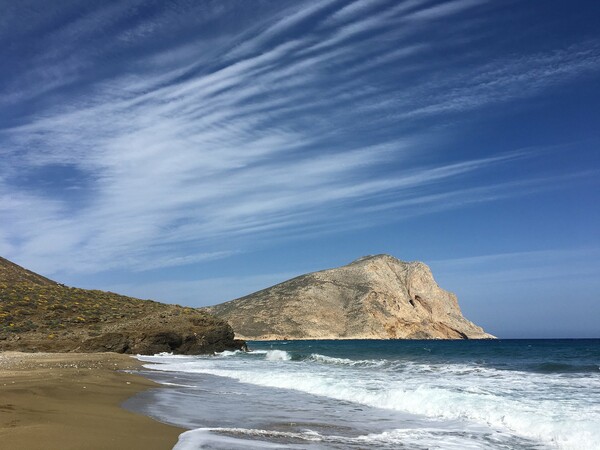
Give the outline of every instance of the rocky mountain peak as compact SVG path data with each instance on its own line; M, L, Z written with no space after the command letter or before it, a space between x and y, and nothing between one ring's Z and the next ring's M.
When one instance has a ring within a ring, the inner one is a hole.
M437 284L429 267L421 262L404 262L390 255L382 254L362 257L345 266L307 274L247 296L209 308L211 312L228 321L238 336L247 339L335 339L368 338L439 338L456 339L493 337L463 317L455 295L440 288Z

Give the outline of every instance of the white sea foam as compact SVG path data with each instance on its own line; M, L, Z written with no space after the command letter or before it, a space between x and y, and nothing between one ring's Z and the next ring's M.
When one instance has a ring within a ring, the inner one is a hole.
M238 449L242 450L251 449L271 449L294 448L300 447L277 444L257 439L241 439L214 433L214 431L220 429L201 428L182 433L179 437L178 441L173 450L189 450L212 449ZM225 428L221 431L227 431Z
M402 448L407 448L416 449L425 448L429 450L488 450L490 447L490 442L482 439L477 440L473 440L473 433L465 437L465 433L460 433L435 429L397 429L376 434L370 434L365 436L361 436L356 440L372 445L400 446Z
M172 353L163 352L153 355L139 355L139 354L135 356L138 360L146 362L167 363L173 360L193 360L193 357L186 355L175 355Z
M238 354L243 353L239 350L232 351L226 350L225 351L219 352L216 353L216 356L227 357L234 356Z
M196 385L192 385L176 383L164 381L161 381L162 386L163 385L177 387L195 388L197 387Z
M269 350L266 354L265 359L269 361L288 361L292 359L291 355L288 352L280 350Z
M323 444L333 444L339 449L341 445L345 448L384 448L389 449L398 447L415 449L440 450L487 450L490 444L483 439L472 441L472 435L466 436L462 433L437 429L397 429L384 432L353 437L336 435L324 435L312 430L305 430L301 432L286 432L269 430L236 428L199 428L181 433L177 444L173 450L197 450L206 448L215 449L258 449L262 448L293 449L322 448ZM288 442L286 444L273 442L272 440Z
M351 360L316 355L303 362L292 361L289 353L279 350L267 350L262 364L246 364L242 359L228 358L221 364L214 364L209 360L178 361L168 357L157 358L168 364L152 364L151 368L162 370L202 373L231 378L246 383L270 387L289 389L375 407L396 410L428 417L474 423L542 442L551 448L570 449L598 449L600 441L600 404L597 396L600 392L600 379L589 377L578 378L511 371L503 371L477 366L455 364L443 365L408 363L402 364L402 370L366 370L352 366ZM282 362L275 370L272 366L273 361ZM316 365L315 361L326 363Z
M329 357L329 356L313 353L308 359L313 361L318 362L329 364L348 365L353 366L358 362L353 360L345 358Z
M355 360L344 358L332 357L316 353L312 353L308 359L308 360L323 364L344 365L355 367L380 367L384 366L388 363L383 360Z

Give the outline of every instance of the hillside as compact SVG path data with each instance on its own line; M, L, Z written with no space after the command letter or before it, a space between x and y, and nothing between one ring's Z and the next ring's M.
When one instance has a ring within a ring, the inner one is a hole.
M429 268L421 262L403 262L388 255L376 255L359 259L345 266L304 275L238 299L208 308L211 313L228 321L240 338L257 340L282 339L475 339L494 337L463 317L455 295L440 288L436 283Z
M67 287L25 269L5 259L0 257L0 350L43 351L113 351L121 353L150 354L164 351L195 354L239 348L243 343L234 342L232 329L226 322L200 310L128 297L108 292Z

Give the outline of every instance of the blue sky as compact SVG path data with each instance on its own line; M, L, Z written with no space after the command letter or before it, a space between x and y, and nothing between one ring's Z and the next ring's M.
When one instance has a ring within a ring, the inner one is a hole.
M67 284L198 306L229 300L305 272L342 265L366 254L389 253L403 260L422 260L431 266L439 285L456 293L466 316L501 337L600 337L600 189L600 32L597 26L600 4L594 1L377 0L267 1L1 1L0 5L0 255Z

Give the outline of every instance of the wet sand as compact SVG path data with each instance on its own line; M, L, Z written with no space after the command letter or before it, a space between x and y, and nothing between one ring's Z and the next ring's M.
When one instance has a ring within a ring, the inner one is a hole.
M102 450L107 449L156 450L173 449L179 434L185 430L157 422L145 416L120 408L121 402L139 392L159 385L140 376L119 372L121 370L140 368L140 362L128 356L111 353L80 354L32 353L2 352L0 356L0 448L15 450Z

